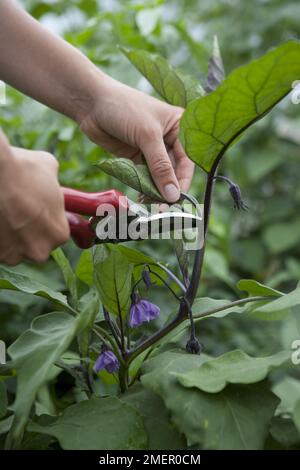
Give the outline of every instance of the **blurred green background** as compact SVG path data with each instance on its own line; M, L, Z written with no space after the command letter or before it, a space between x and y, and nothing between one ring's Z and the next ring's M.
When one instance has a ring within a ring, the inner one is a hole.
M227 73L284 41L300 36L300 5L298 1L269 0L177 0L168 1L67 0L22 0L21 4L37 19L82 51L104 71L121 81L149 93L153 93L151 87L119 51L118 45L160 52L174 65L194 74L203 82L207 72L207 64L212 46L213 36L217 33ZM287 292L295 287L300 277L300 248L299 244L300 224L299 145L300 105L293 105L289 96L271 114L253 127L227 155L220 171L240 184L245 200L250 208L249 212L235 212L226 187L219 182L216 186L203 280L200 287L201 296L234 299L241 295L236 288L236 281L242 278L253 278L268 285ZM95 170L93 165L105 152L88 141L70 120L7 87L7 105L0 108L0 124L14 145L32 149L49 150L60 160L60 182L65 185L91 190L117 187L135 196L111 178ZM300 335L295 323L296 315L277 322L264 322L251 316L240 318L234 315L221 320L211 319L201 323L200 337L207 351L216 354L239 346L251 354L276 352L280 346L290 347L291 341ZM10 343L27 327L34 316L51 308L46 302L28 296L0 291L1 338ZM55 265L50 261L41 267L26 263L14 269L31 275L58 289L64 290L65 286ZM140 243L137 247L159 259L175 263L170 243ZM203 186L203 175L197 170L191 191L201 202ZM174 308L165 292L157 291L157 299L167 314ZM77 261L81 252L70 242L65 249L74 265Z

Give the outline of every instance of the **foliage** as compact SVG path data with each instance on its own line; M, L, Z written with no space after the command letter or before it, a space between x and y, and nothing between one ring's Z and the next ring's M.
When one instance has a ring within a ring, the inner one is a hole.
M173 2L160 0L113 2L113 6L101 9L96 1L48 2L25 0L24 5L39 20L53 27L105 71L120 80L158 95L168 102L186 108L181 124L182 141L189 155L198 165L191 193L202 203L205 184L211 182L218 163L218 171L239 182L250 208L248 213L233 213L224 182L216 182L201 281L197 292L187 288L187 268L193 267L182 246L152 241L131 245L108 245L81 252L70 242L42 267L27 263L12 269L0 266L0 339L10 344L8 365L0 367L0 433L7 448L120 449L235 449L300 448L299 366L291 363L292 343L300 336L299 245L299 203L298 109L286 98L269 116L264 115L290 91L293 80L300 79L297 2L235 2L186 0ZM62 184L89 190L117 187L134 199L138 190L156 200L161 199L145 166L133 166L125 159L113 159L86 139L72 122L8 88L8 106L1 108L0 123L15 145L52 151L60 160L60 176ZM156 319L135 329L128 327L133 290L160 306L161 315ZM112 350L120 364L119 373L93 372L93 365L104 347ZM184 347L192 334L205 348L200 355L187 354ZM148 341L178 317L178 311L184 313L167 334ZM187 296L193 306L194 332L183 299ZM145 269L152 286L144 286ZM247 128L263 116L261 122L243 134Z

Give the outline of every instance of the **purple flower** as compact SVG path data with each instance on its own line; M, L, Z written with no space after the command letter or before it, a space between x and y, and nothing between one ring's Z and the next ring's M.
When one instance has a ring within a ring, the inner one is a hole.
M129 325L133 328L137 327L144 322L148 322L156 318L160 313L160 308L156 305L144 299L140 299L135 295L133 295L133 303L130 310L130 316Z
M107 372L112 373L116 372L119 368L120 366L119 362L117 358L113 352L109 350L104 350L99 356L96 361L94 365L94 369L95 373L99 373L101 370L105 369Z

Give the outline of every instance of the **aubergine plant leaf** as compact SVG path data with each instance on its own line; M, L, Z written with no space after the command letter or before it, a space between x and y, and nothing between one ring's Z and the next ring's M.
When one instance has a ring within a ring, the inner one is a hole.
M94 252L94 277L95 285L99 294L100 299L107 310L111 314L125 318L128 314L131 303L131 295L132 283L133 265L129 263L127 259L115 245L107 245L105 246L98 246Z
M207 356L192 356L177 350L171 350L158 355L145 362L141 379L143 385L161 396L175 424L185 435L189 445L197 445L204 449L215 449L220 450L235 449L262 449L268 432L269 423L279 402L278 398L262 383L247 385L230 385L218 393L207 393L195 388L187 388L179 383L178 376L204 363L208 360Z
M71 308L68 304L67 297L59 292L57 292L46 286L34 280L27 276L8 269L4 266L0 266L0 289L12 290L34 295L47 299L64 307Z
M62 415L58 417L55 421L46 425L32 422L29 426L29 431L48 434L57 438L62 448L66 450L130 450L145 449L147 445L147 437L144 426L142 417L138 411L133 407L115 397L108 397L104 398L94 397L89 400L82 401L66 408Z
M200 96L204 96L205 92L198 80L180 71L173 68L162 56L142 50L129 50L122 48L121 50L130 61L147 79L162 98L169 103L176 106L186 107L188 103Z
M128 186L156 201L164 202L164 199L157 189L146 164L139 164L137 165L129 159L121 158L107 158L100 161L97 165L98 168L108 174L116 178L123 183Z
M209 93L217 89L220 84L225 78L225 72L217 36L214 36L213 49L212 55L209 61L208 68L207 84L206 85L205 90Z
M184 113L181 122L180 136L187 154L197 165L208 173L215 167L231 144L252 124L260 119L291 91L292 83L300 77L300 43L293 40L269 52L260 58L234 70L220 85L215 91L204 97L199 98L191 102Z
M229 384L251 384L264 380L271 371L279 367L286 365L290 362L290 351L283 351L271 356L254 358L249 356L241 350L233 350L218 357L210 360L201 365L197 369L192 369L188 372L178 375L179 382L185 387L195 387L205 392L214 393L221 391Z
M95 313L95 309L99 309L97 297L95 295L87 304L82 312L75 317L65 312L54 312L43 315L34 319L29 330L26 331L9 347L8 352L12 360L12 366L16 369L18 378L17 383L16 399L14 405L14 420L9 437L9 447L17 446L22 438L24 429L37 392L43 384L50 380L53 375L53 365L62 355L66 351L76 335L86 328Z
M156 394L142 387L140 383L129 389L129 392L121 397L122 402L126 403L137 409L138 412L143 416L145 428L148 435L148 444L147 449L151 450L178 449L182 449L186 447L186 443L183 436L171 422L168 412L161 398Z

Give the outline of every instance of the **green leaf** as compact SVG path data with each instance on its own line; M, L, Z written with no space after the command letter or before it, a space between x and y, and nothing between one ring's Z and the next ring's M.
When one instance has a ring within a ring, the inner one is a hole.
M127 315L131 304L132 274L133 270L133 266L129 263L127 259L116 246L110 245L96 247L94 254L94 275L95 285L98 291L101 300L108 312L114 315L121 315L124 319Z
M294 411L294 421L299 432L300 432L300 399L296 404Z
M222 392L214 394L203 392L195 388L185 388L177 381L177 375L186 372L207 360L205 356L193 356L175 350L165 352L146 362L144 368L144 374L141 378L143 385L161 396L173 419L178 428L186 435L189 445L197 445L204 449L262 449L268 430L268 425L279 400L262 384L235 386L227 386Z
M204 97L198 98L189 104L181 120L181 140L189 157L204 170L209 172L224 154L230 145L252 124L260 119L268 112L284 97L291 91L292 83L300 77L300 44L293 40L280 46L258 59L233 71L214 92Z
M50 424L44 425L37 423L30 423L28 430L34 432L48 434L57 438L62 448L66 450L133 450L146 448L147 444L147 437L144 427L142 418L135 408L114 397L102 398L93 397L92 399L80 402L67 408L59 418Z
M249 296L264 296L279 297L283 295L283 293L277 290L262 284L257 281L250 279L242 279L244 280L240 280L237 284L237 287L239 290L247 292Z
M144 164L139 164L137 165L129 159L121 158L108 158L102 160L96 165L99 169L116 178L123 183L128 186L156 201L164 202L165 201L162 196L156 188L155 184L150 174L148 167Z
M224 354L203 364L199 367L188 372L177 376L180 383L186 387L195 387L203 391L211 393L215 393L224 389L227 384L251 384L264 380L272 370L290 362L290 351L283 351L272 356L256 358L249 356L241 350L235 350Z
M12 360L12 365L17 371L17 378L18 376L16 399L14 405L15 416L10 438L10 445L18 445L22 437L23 431L38 389L49 380L51 379L53 372L52 366L68 348L73 339L80 331L86 327L90 319L90 310L91 306L89 303L85 310L75 318L66 313L60 312L55 312L43 315L34 319L29 330L26 331L9 347L8 352Z
M260 308L260 312L269 313L277 311L281 311L285 309L289 309L296 306L300 304L300 287L297 287L295 290L271 302Z
M89 249L87 250L83 250L75 270L75 273L78 278L79 279L86 284L91 287L93 284L93 260L92 251L93 250Z
M70 292L71 298L71 305L76 308L78 300L77 284L76 277L71 266L69 261L61 248L58 248L51 253L53 258L61 270L66 284Z
M220 84L225 78L225 74L223 62L220 50L217 36L214 36L213 48L213 52L211 57L209 61L208 69L207 84L205 88L208 93L209 93L217 89Z
M6 387L4 382L0 380L0 419L4 418L7 412L7 404L8 406L7 398Z
M134 66L146 77L153 87L162 98L169 103L176 106L186 107L188 103L197 98L204 95L205 93L198 80L178 70L176 70L160 55L141 50L129 50L122 48L122 51Z
M129 404L139 412L143 418L145 427L148 437L148 444L147 449L152 450L162 450L167 449L171 450L176 449L182 449L186 447L186 443L184 438L170 421L169 415L160 397L149 390L145 389L139 384L130 389L130 390L127 394L122 396L121 400Z
M66 296L58 292L56 292L44 285L24 275L10 270L0 265L0 289L4 289L16 291L34 295L45 298L66 307L70 308L68 304Z

